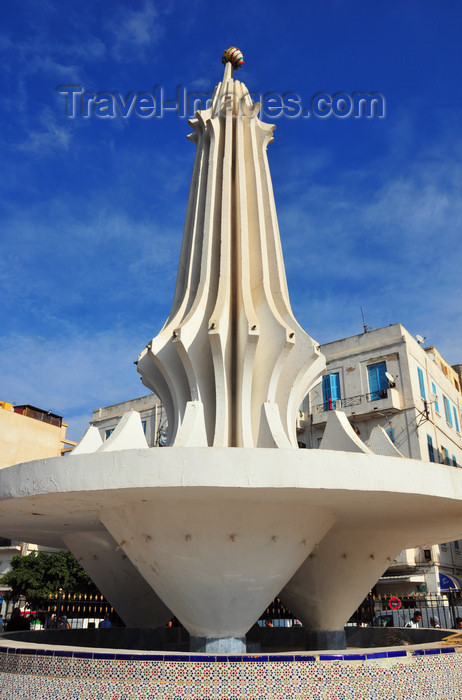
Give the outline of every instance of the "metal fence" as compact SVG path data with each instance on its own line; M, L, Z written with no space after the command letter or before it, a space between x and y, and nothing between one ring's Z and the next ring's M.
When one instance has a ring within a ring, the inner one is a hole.
M258 621L259 626L263 626L286 627L296 625L301 625L301 623L282 602L278 596L271 603L261 616Z
M333 410L336 410L356 406L362 403L368 403L388 398L388 389L382 389L369 393L346 398L336 399L329 398L328 400L314 407L314 411L317 413L321 413Z
M37 596L27 599L23 596L16 596L5 594L2 607L2 615L5 622L9 619L14 608L18 607L25 618L29 620L32 629L41 629L54 626L54 621L65 615L71 628L85 628L98 627L99 623L108 612L112 626L124 626L122 620L107 600L101 594L69 594L61 591L43 597Z
M422 613L421 627L432 627L431 619L437 619L441 628L450 629L458 627L457 618L462 619L462 591L450 590L437 595L428 594L402 595L369 594L348 621L350 625L386 626L403 627L413 616L416 609ZM71 628L85 628L98 627L100 621L108 614L113 626L125 626L116 611L102 595L70 594L60 591L44 597L37 597L27 600L23 596L19 597L5 595L2 608L3 619L8 621L14 607L19 607L23 616L31 622L31 629L41 629L53 626L53 621L64 614ZM277 596L259 618L258 625L263 626L285 627L302 624L283 603ZM178 627L182 624L173 617L168 626Z
M416 610L420 611L422 615L421 627L430 627L435 625L431 621L437 619L441 628L451 629L457 627L457 618L462 619L462 592L457 590L444 591L439 595L434 594L396 595L389 594L377 595L370 593L350 619L350 623L357 624L365 624L373 626L386 626L403 627L413 616Z
M457 618L462 619L462 592L453 590L437 595L425 594L405 595L377 595L370 593L350 619L348 624L353 625L385 626L402 627L413 617L415 611L420 610L422 617L419 627L433 627L431 620L437 619L441 628L450 629L457 627ZM261 616L258 622L260 626L290 626L302 624L283 603L280 599L276 597Z
M68 594L60 590L59 592L43 597L35 597L28 600L23 596L15 596L5 594L1 611L3 619L7 621L10 617L14 607L19 607L23 616L31 622L31 629L43 629L51 626L54 619L58 619L62 615L66 615L70 628L98 627L100 621L109 613L112 626L125 626L117 612L102 595ZM301 624L279 598L275 598L259 618L258 625L263 626L289 626ZM167 627L179 627L183 626L175 616L167 623Z

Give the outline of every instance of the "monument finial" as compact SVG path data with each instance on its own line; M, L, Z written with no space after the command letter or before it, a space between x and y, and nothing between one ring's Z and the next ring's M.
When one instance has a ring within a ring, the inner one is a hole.
M232 46L224 51L222 58L222 62L225 66L227 62L231 63L234 69L236 70L244 64L243 53L236 47Z

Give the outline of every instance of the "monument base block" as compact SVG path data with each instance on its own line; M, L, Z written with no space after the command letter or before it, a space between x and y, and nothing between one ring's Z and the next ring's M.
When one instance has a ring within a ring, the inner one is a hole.
M346 635L344 629L339 629L337 630L307 630L306 635L306 645L307 650L316 650L320 649L325 650L339 650L347 648L346 639Z
M246 654L246 641L245 637L226 637L222 638L200 637L196 637L190 636L190 652L197 652L214 653L221 654Z

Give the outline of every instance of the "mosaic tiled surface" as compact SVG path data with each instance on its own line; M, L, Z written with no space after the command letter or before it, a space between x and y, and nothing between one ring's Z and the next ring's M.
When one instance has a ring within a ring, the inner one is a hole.
M267 700L311 699L316 700L426 700L431 697L440 700L460 700L462 693L462 648L438 646L415 650L397 649L386 652L368 652L364 653L224 656L90 652L27 648L15 648L14 643L0 644L0 700L183 700Z

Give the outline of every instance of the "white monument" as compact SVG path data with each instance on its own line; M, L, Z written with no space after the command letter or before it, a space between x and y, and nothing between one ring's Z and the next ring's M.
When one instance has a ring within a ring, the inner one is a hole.
M128 413L106 443L91 428L70 456L20 464L0 471L0 533L4 536L72 550L129 627L163 625L174 613L190 633L192 650L235 652L245 650L245 635L274 597L279 595L317 640L319 648L342 646L344 624L394 557L405 547L462 538L462 472L451 467L405 459L380 438L364 446L341 412L332 411L320 450L298 450L295 429L298 406L325 366L316 344L297 324L290 307L266 150L275 127L262 123L244 85L232 75L243 59L235 47L225 52L224 80L216 87L210 109L199 111L191 122L196 153L173 308L160 334L149 343L136 362L144 383L161 397L169 417L169 447L148 449L137 412Z

